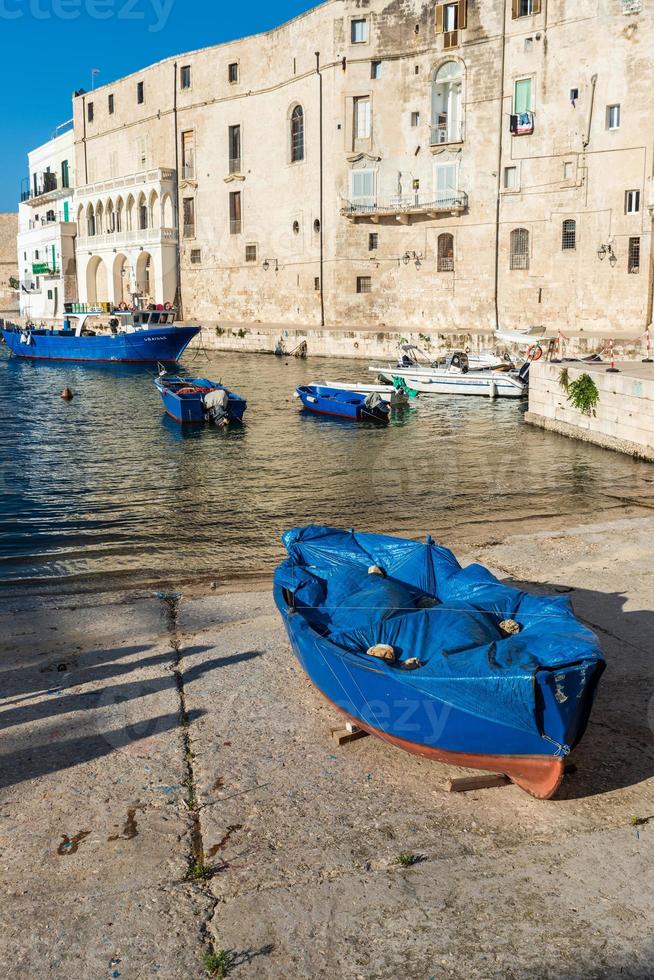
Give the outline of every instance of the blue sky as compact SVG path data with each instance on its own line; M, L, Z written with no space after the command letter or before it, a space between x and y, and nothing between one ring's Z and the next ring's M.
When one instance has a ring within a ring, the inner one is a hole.
M91 68L99 69L95 84L101 85L171 55L272 28L317 4L311 0L278 0L274 3L252 0L247 4L214 3L209 0L0 0L0 45L2 74L0 80L0 123L3 136L0 157L0 211L16 211L21 179L27 172L26 152L53 136L54 127L72 117L71 96L75 89L91 87Z

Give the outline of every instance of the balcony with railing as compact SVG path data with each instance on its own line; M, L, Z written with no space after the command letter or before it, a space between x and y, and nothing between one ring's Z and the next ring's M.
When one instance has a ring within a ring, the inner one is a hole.
M40 205L52 200L70 195L72 191L67 181L62 180L62 176L50 171L45 171L31 175L31 179L27 178L22 181L20 199L21 203L28 203L34 206Z
M453 118L446 113L440 113L432 123L430 129L430 145L433 147L440 146L444 144L464 142L464 126L463 121Z
M158 185L164 183L172 184L175 180L176 170L166 168L154 168L150 170L146 170L85 185L78 187L76 193L78 198L96 198L106 192L112 192L122 189L137 188L142 191L146 185Z
M400 223L409 224L414 216L432 218L445 214L456 215L463 213L468 208L468 194L462 191L449 191L428 195L414 194L392 198L385 201L379 200L362 199L351 201L345 201L340 213L351 220L368 220L374 223L385 217L394 218Z
M77 235L77 249L86 248L90 249L108 246L119 247L131 245L173 244L177 242L178 236L176 228L168 227L150 227L125 230L104 232L97 234L91 234Z

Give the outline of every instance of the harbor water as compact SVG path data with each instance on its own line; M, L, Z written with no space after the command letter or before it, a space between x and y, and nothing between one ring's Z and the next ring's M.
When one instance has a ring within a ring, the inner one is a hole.
M478 527L496 526L498 538L521 522L547 529L555 515L587 520L614 507L654 505L654 468L649 464L530 427L523 422L526 401L446 396L419 399L396 414L387 429L307 415L293 396L295 385L320 379L373 380L364 363L323 359L303 360L262 355L186 353L183 372L218 379L249 400L244 426L223 431L205 427L181 427L164 415L151 368L17 360L0 353L0 584L13 589L136 587L198 579L222 583L270 571L284 554L278 537L285 528L313 522L419 536L428 533L459 552ZM58 397L66 385L75 393L71 402Z

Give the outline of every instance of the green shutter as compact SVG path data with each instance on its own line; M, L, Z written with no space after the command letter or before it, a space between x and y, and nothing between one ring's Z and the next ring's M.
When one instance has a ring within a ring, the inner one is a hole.
M514 113L519 114L527 112L532 110L532 78L516 80L515 84L514 97Z
M69 220L69 202L65 201L63 206L64 214L64 222L68 222Z

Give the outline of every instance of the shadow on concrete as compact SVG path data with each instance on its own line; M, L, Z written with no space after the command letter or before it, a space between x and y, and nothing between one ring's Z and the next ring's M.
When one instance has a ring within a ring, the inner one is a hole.
M181 726L181 713L171 713L148 717L145 705L136 706L142 699L168 691L177 699L177 679L171 668L177 663L177 652L170 647L144 656L155 644L140 644L66 655L61 653L35 659L31 651L24 652L28 663L0 672L0 690L9 694L9 699L0 699L0 731L24 726L11 738L5 733L0 765L0 789L105 756L114 750ZM184 682L194 681L219 668L227 667L263 655L257 650L197 662L184 669L193 656L216 650L213 646L195 645L181 648L180 653ZM205 711L190 712L190 720L200 717ZM71 729L79 729L76 736L70 737Z
M101 758L120 748L149 737L177 728L182 722L180 714L172 713L154 717L138 723L69 739L52 739L11 752L0 759L0 790L45 775L63 771L80 764ZM189 721L193 721L206 713L200 710L189 712Z
M601 794L638 784L654 776L654 610L624 610L628 597L621 593L605 593L553 583L544 584L507 579L504 583L537 594L567 594L578 617L596 633L608 665L601 679L585 735L569 757L578 769L566 778L555 799L577 799Z

